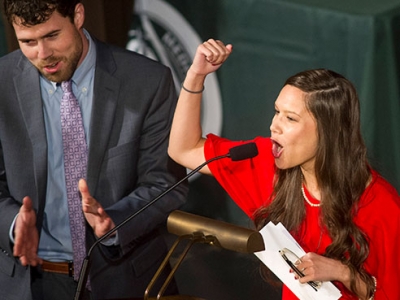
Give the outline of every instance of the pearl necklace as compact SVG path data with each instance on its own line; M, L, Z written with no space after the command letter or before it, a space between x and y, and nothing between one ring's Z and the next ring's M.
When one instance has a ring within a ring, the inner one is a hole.
M302 194L306 202L312 207L319 207L320 205L320 203L316 204L311 202L307 197L305 193L303 185L302 186L301 188Z

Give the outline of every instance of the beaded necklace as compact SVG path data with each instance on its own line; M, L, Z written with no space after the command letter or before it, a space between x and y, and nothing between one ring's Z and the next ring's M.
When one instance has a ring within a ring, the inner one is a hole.
M312 207L320 207L320 203L316 204L311 202L306 195L304 189L303 184L301 188L302 194L306 202Z

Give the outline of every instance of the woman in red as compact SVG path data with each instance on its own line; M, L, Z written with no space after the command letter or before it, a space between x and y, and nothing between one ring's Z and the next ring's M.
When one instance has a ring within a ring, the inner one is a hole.
M215 161L202 169L202 173L214 175L234 201L252 218L259 229L271 221L275 223L280 222L289 230L307 254L300 259L297 267L306 275L298 280L302 283L313 281L332 281L341 291L343 299L400 299L400 286L396 283L400 269L400 199L395 189L370 167L367 161L366 150L360 131L359 99L353 85L341 75L324 69L306 71L290 77L285 83L275 103L275 115L270 126L271 138L258 137L253 140L258 146L259 155L249 160L235 162L228 159ZM202 138L201 119L201 94L207 74L216 71L231 53L233 47L211 39L198 47L192 66L188 70L179 99L171 132L169 154L177 162L192 169L210 158L227 153L230 148L249 141L232 141L212 135ZM284 285L282 299L297 299Z

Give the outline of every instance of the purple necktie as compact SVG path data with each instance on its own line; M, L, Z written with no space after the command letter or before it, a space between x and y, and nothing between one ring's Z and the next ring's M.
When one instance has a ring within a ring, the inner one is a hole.
M68 205L73 251L74 275L74 279L78 280L81 267L86 254L85 243L85 222L82 210L81 197L78 188L78 181L82 178L86 178L87 160L87 147L82 117L78 102L72 91L72 81L66 81L61 83L61 87L63 92L60 109L64 158L64 162L66 186Z

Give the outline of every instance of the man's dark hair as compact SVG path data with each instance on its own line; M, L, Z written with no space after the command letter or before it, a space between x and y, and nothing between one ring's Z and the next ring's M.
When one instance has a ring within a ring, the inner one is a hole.
M78 0L4 0L4 12L10 24L14 23L16 17L20 19L21 25L26 26L32 26L36 25L41 24L47 21L54 11L56 11L64 17L69 17L73 22L75 6L82 1Z

